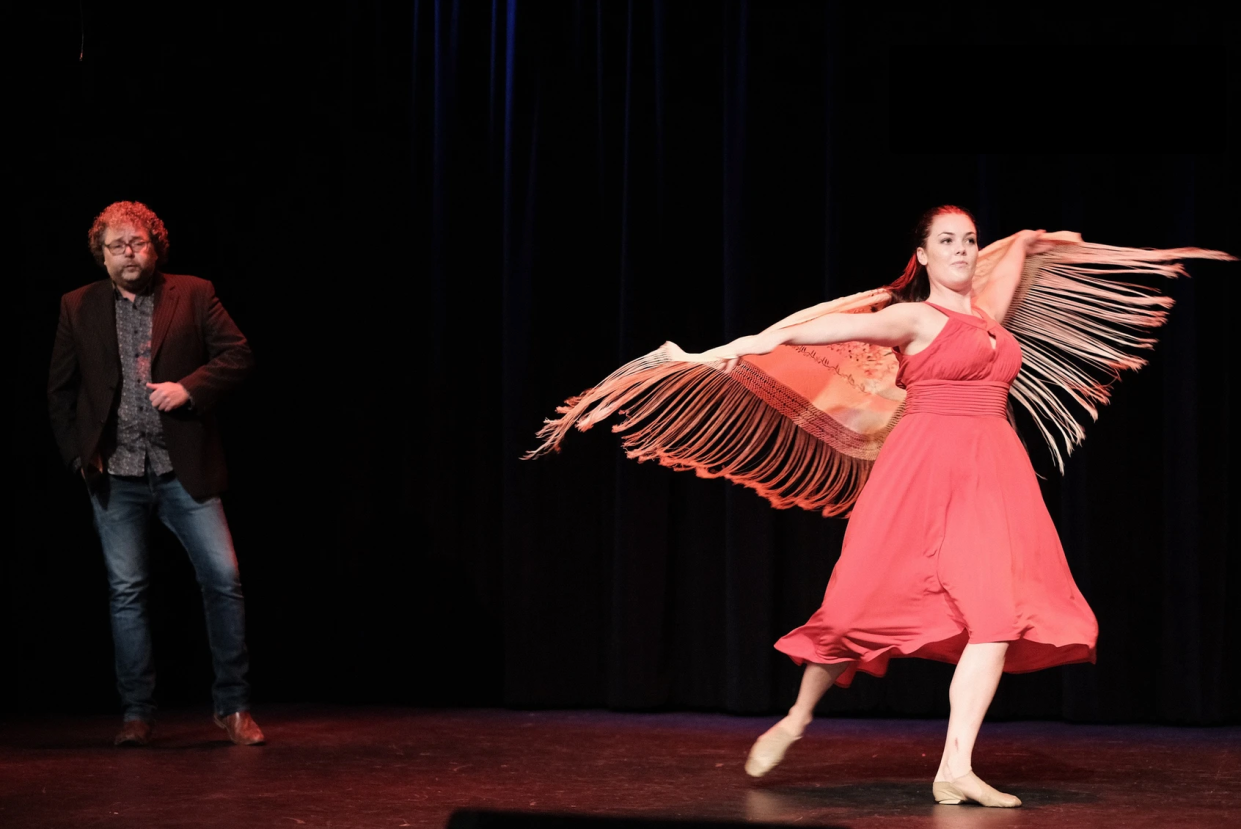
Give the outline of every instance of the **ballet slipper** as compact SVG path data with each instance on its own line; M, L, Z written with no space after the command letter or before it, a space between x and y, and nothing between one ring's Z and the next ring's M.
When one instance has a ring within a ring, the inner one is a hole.
M971 771L950 781L937 781L933 783L933 794L937 803L943 805L956 805L966 801L975 802L985 807L1010 808L1022 806L1020 799L1012 795L998 791L980 779ZM962 784L974 793L969 794L962 788Z
M802 737L799 735L794 735L778 723L756 740L749 753L745 766L746 773L753 777L762 777L778 765L791 745Z

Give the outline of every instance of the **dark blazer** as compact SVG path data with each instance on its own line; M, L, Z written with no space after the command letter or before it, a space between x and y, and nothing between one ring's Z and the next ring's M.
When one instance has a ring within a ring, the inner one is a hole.
M201 500L224 491L227 477L220 438L213 412L220 399L251 371L254 359L245 338L216 297L212 283L198 277L156 273L153 279L154 307L152 326L151 382L181 382L190 394L192 403L161 415L165 441L175 473L190 495ZM115 320L115 290L110 280L104 278L63 296L48 383L49 410L55 437L66 465L85 469L88 483L95 484L114 445L122 376Z

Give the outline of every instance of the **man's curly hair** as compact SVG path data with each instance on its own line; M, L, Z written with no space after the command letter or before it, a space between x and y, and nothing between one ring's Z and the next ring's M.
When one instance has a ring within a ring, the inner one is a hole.
M146 230L155 249L158 264L167 262L169 247L168 233L163 223L151 209L139 202L120 201L109 205L95 218L88 233L88 245L95 260L102 268L105 264L103 244L104 237L109 226L128 224Z

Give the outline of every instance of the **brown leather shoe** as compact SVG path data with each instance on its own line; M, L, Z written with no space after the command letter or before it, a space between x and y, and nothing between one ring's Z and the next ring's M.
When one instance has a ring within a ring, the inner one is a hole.
M239 711L226 716L214 715L213 719L216 725L225 730L233 743L244 746L259 745L265 743L265 738L261 730L247 711Z
M113 740L115 746L146 746L150 741L152 730L152 723L139 719L124 720L122 727Z

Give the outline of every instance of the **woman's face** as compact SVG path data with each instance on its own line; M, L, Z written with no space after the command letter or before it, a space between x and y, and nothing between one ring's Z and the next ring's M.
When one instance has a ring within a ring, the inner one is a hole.
M934 218L926 241L916 252L919 262L925 266L932 286L937 284L957 293L969 289L976 266L978 250L976 229L968 216L956 212L940 214Z

